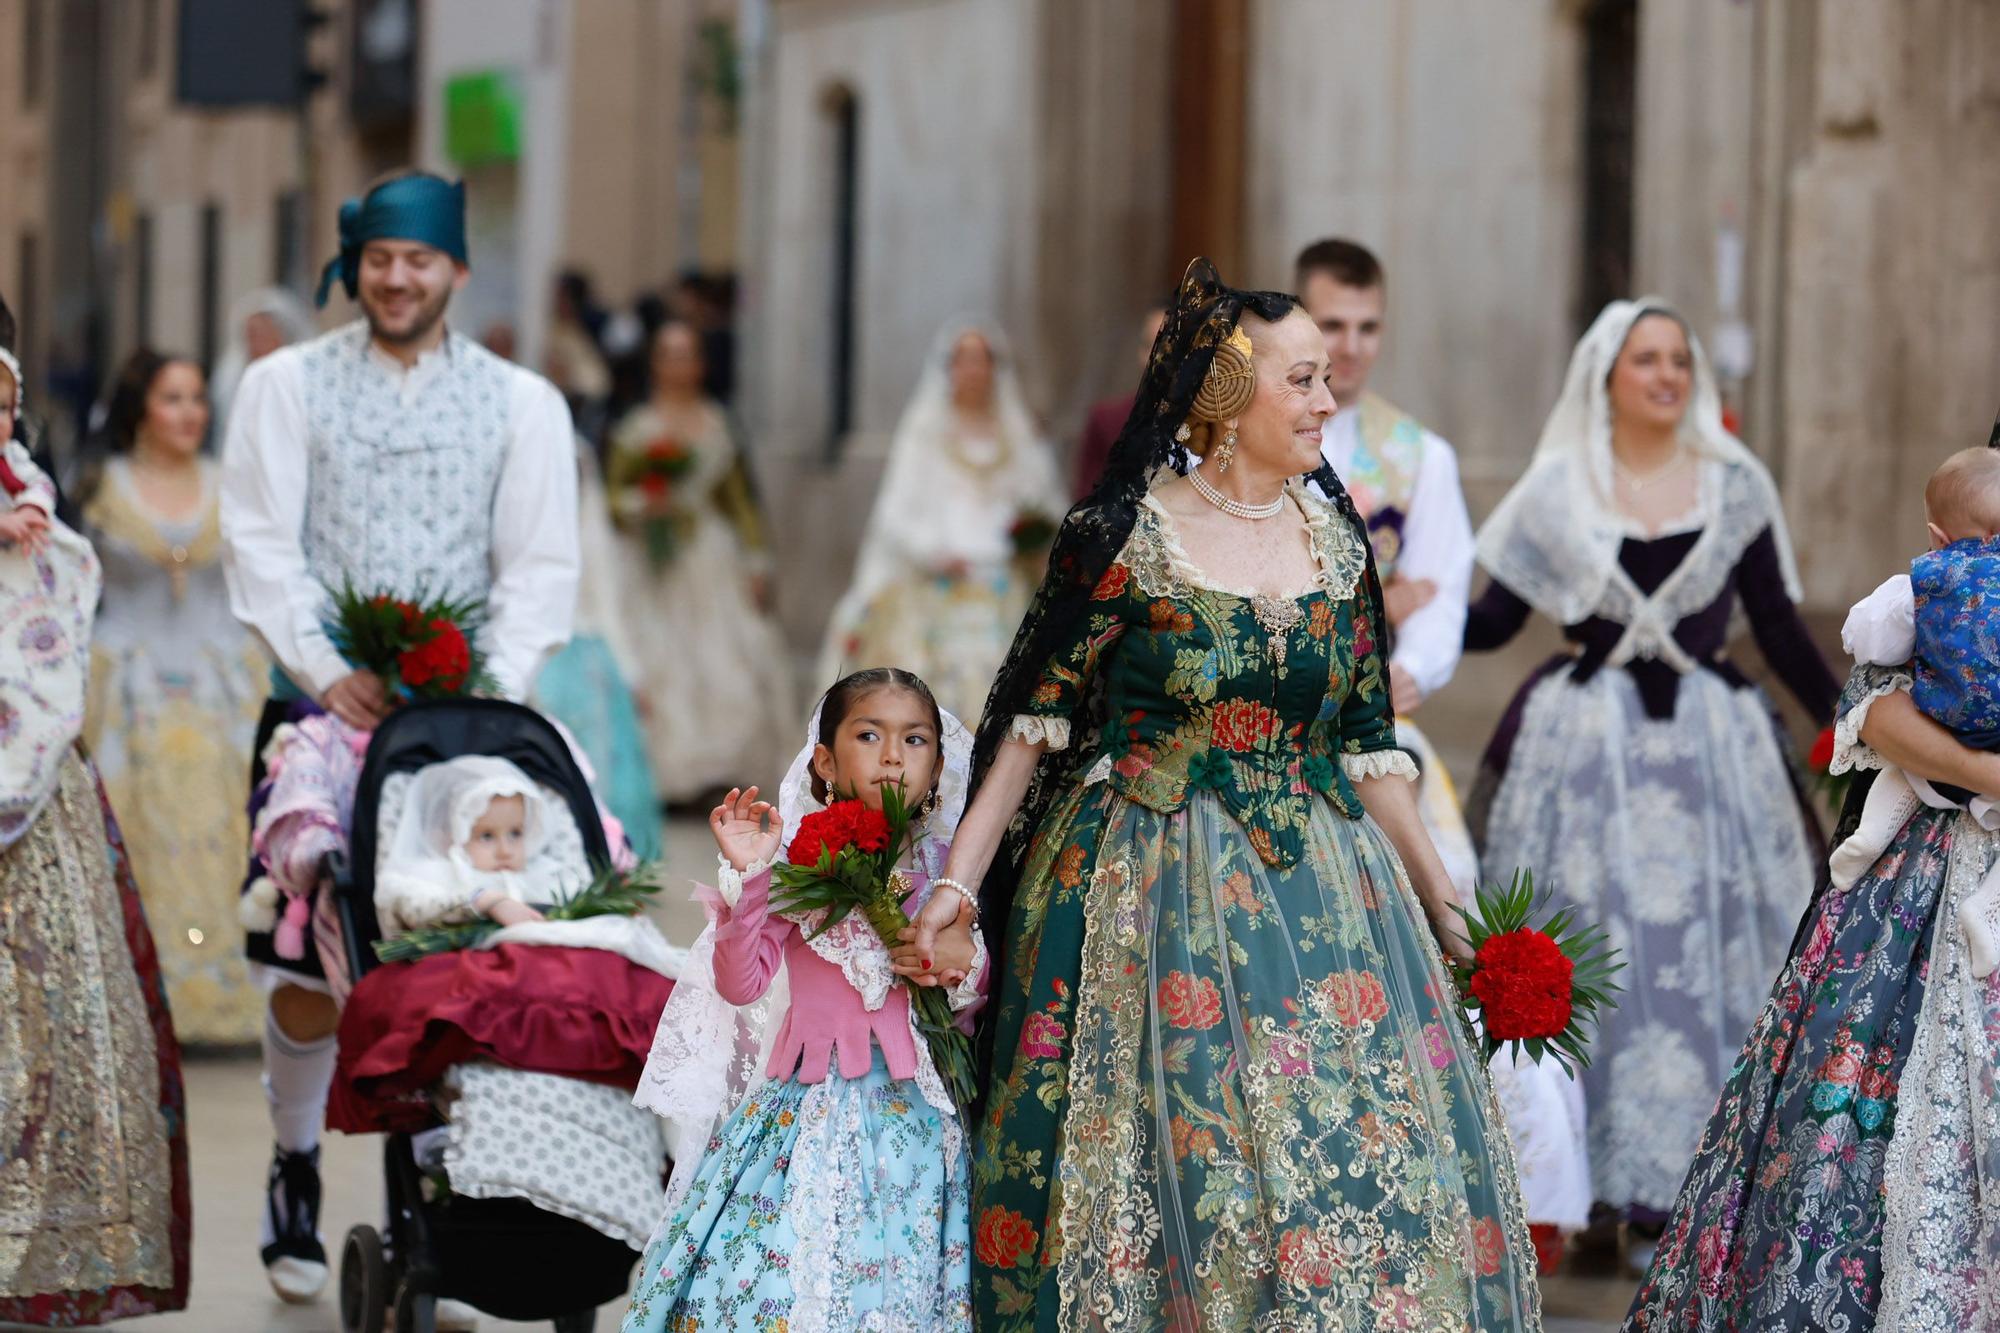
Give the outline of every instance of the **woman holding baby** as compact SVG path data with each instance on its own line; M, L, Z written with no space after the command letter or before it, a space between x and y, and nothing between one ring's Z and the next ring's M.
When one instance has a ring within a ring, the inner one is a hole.
M2000 1313L2000 1103L2000 977L1993 976L1990 876L2000 845L1973 793L2000 793L2000 756L1986 750L1993 691L1962 671L1968 642L1990 642L2000 611L2000 455L1979 449L1952 456L1926 489L1932 550L1854 610L1844 637L1859 663L1837 707L1835 771L1856 770L1875 787L1850 796L1830 887L1816 900L1725 1085L1626 1329L1816 1328L1924 1333L1993 1328Z

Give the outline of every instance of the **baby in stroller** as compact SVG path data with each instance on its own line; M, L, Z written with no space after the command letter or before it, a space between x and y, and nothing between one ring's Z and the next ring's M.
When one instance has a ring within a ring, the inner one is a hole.
M397 832L399 845L377 878L374 899L379 924L387 935L483 916L505 927L545 920L528 901L530 883L524 875L531 857L542 852L546 830L545 798L523 771L507 759L473 754L423 768L411 783Z
M373 734L353 788L349 867L337 876L333 929L321 918L311 933L323 956L338 951L353 982L343 1009L327 1126L352 1133L387 1132L389 1238L359 1226L348 1236L339 1287L343 1329L376 1332L393 1302L399 1331L467 1323L460 1301L510 1319L555 1318L558 1328L589 1328L589 1307L619 1295L662 1207L664 1152L656 1121L629 1102L680 957L644 917L619 915L552 921L539 909L585 890L608 863L612 842L581 769L545 718L512 704L467 700L402 708ZM278 772L269 808L298 813L301 804L283 789L287 770L317 787L326 773L304 763ZM374 942L418 943L413 961L377 964ZM281 839L264 849L274 869L288 860ZM452 753L472 745L501 753Z

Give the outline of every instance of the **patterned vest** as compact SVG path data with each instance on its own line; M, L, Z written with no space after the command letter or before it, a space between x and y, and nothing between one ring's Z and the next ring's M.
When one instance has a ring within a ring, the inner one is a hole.
M357 322L322 336L303 347L309 478L303 544L309 568L323 586L337 591L347 579L359 590L458 598L484 598L490 590L493 504L507 451L508 364L467 339L451 333L444 361L405 404L392 375L370 356L366 322Z
M1358 406L1357 441L1343 481L1367 523L1380 577L1385 581L1393 576L1400 555L1404 525L1412 502L1425 448L1424 429L1416 420L1378 395L1364 393Z

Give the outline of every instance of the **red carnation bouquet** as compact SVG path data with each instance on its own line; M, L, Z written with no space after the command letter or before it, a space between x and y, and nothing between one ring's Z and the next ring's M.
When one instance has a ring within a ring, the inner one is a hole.
M1507 888L1479 888L1473 912L1459 908L1474 955L1471 965L1456 964L1461 976L1461 1004L1481 1021L1488 1057L1507 1045L1522 1048L1537 1062L1548 1053L1568 1072L1587 1065L1590 1030L1621 988L1611 978L1624 966L1601 928L1581 925L1573 909L1560 910L1539 929L1529 924L1538 909L1531 872L1519 869Z
M1807 759L1808 785L1820 795L1833 815L1838 819L1855 777L1853 769L1837 775L1830 771L1836 747L1834 729L1830 726L1821 730Z
M635 517L644 535L649 559L655 571L664 570L673 560L687 536L688 516L676 507L676 490L694 472L697 456L677 439L662 435L638 455L621 454L616 482L625 495L623 511Z
M1039 556L1052 546L1058 532L1058 523L1045 512L1035 509L1024 509L1018 513L1009 528L1009 539L1016 557L1025 559Z
M817 937L858 909L887 948L898 945L900 932L911 924L902 906L912 887L896 866L911 838L911 815L900 785L883 784L883 809L874 811L858 799L840 799L803 819L783 863L773 869L772 909L793 917L821 911L825 917L813 933ZM916 1026L926 1040L935 1065L955 1102L962 1108L969 1104L975 1092L970 1041L958 1027L945 988L908 986Z
M400 598L385 594L364 594L346 582L334 597L331 635L336 647L352 665L380 676L393 696L410 700L458 697L495 688L475 639L485 616L484 602L472 599Z

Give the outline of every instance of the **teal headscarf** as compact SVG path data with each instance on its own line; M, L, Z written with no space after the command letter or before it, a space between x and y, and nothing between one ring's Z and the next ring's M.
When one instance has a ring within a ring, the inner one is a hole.
M446 182L428 175L409 175L384 182L362 198L344 201L339 213L340 253L326 264L317 290L316 304L323 308L337 276L351 300L357 295L359 263L363 247L370 241L388 239L413 241L436 248L461 263L469 262L465 229L465 195L463 182Z

